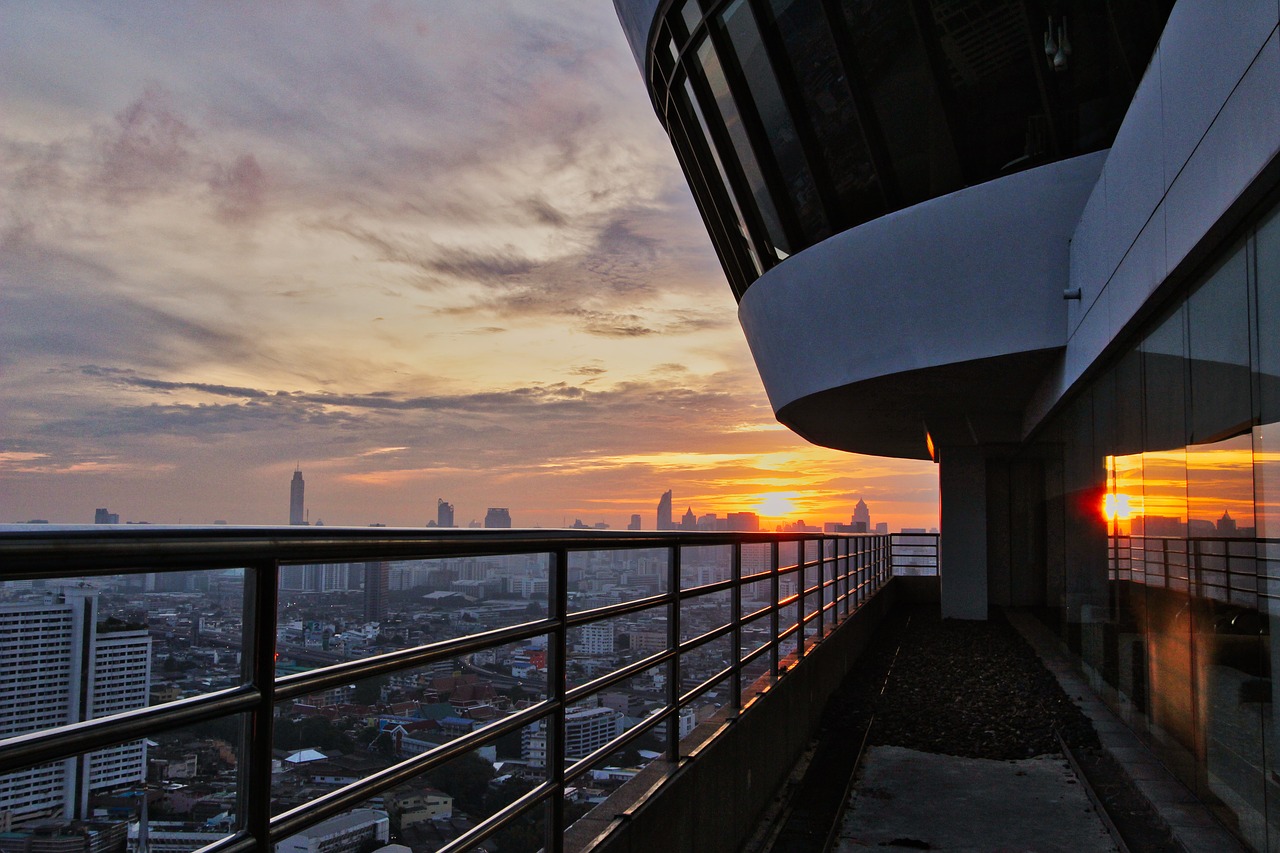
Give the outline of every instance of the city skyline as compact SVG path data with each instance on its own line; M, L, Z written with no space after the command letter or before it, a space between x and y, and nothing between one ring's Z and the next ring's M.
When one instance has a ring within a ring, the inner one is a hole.
M10 7L0 39L6 126L0 133L0 340L0 522L86 523L97 506L152 523L287 523L278 485L298 466L307 472L309 520L334 525L421 525L434 515L436 495L448 495L466 520L503 505L521 525L555 526L577 517L621 529L667 487L695 506L756 513L767 499L791 501L787 519L843 519L861 494L895 527L936 525L936 471L929 464L856 457L808 445L775 422L735 317L734 302L609 4L382 4L373 7L157 9L149 4Z

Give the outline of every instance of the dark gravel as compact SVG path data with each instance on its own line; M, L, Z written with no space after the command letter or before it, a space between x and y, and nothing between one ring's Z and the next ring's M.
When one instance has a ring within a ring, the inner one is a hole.
M791 814L773 845L773 853L820 852L844 802L842 796L853 773L860 743L891 745L964 757L1009 760L1061 753L1060 734L1132 851L1173 851L1168 830L1133 787L1121 769L1101 747L1090 722L1070 700L1024 639L996 612L987 623L941 620L937 607L896 607L877 631L876 637L825 707L812 763L791 796Z

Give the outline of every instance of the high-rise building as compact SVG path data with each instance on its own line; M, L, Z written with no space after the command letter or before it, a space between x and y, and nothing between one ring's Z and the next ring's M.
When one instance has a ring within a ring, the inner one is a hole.
M451 528L455 526L454 519L454 507L452 503L447 502L442 498L438 498L437 507L437 517L436 522L438 527L447 528Z
M304 493L305 484L300 469L296 469L292 477L290 491L290 525L303 525L307 523L305 512Z
M387 614L387 596L390 566L388 562L370 562L364 564L364 617L366 621L381 621L385 619Z
M817 444L846 451L937 462L943 539L939 581L944 616L985 620L990 606L1030 605L1059 633L1104 698L1254 850L1273 847L1280 820L1268 805L1280 765L1269 751L1280 705L1280 620L1269 596L1280 571L1274 544L1280 529L1280 180L1280 11L1272 0L1044 4L1014 0L791 0L787 2L615 0L616 9L737 301L738 316L778 421Z
M150 680L151 639L146 629L99 624L97 589L77 585L49 594L44 600L0 605L0 738L75 723L148 705ZM8 812L15 823L46 818L69 820L87 817L90 792L137 785L145 781L146 749L144 741L134 741L66 760L0 776L0 813Z
M503 529L512 527L512 520L508 508L492 507L487 509L484 525L485 528Z
M120 519L119 514L109 512L108 508L96 508L94 524L120 524Z
M681 517L680 530L692 531L698 529L697 517L690 506L688 507L685 514Z
M675 529L672 506L672 491L668 490L661 496L656 513L656 529L660 531L667 531Z
M632 514L627 528L628 530L637 531L642 529L642 518L640 514Z

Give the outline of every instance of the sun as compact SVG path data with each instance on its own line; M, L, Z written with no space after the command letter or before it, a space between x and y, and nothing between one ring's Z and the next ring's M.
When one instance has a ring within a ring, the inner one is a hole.
M758 515L773 518L786 517L795 513L797 509L792 499L798 493L771 493L758 496L754 508Z

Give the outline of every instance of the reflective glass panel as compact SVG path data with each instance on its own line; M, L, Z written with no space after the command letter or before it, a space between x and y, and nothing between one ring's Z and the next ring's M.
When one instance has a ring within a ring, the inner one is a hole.
M1244 429L1251 419L1250 388L1249 315L1245 247L1242 243L1236 246L1205 283L1192 294L1188 301L1191 395L1191 417L1192 441L1199 443L1211 442Z
M773 247L788 245L779 217L727 81L719 59L710 41L706 40L697 50L698 60L724 127L728 134L758 211L766 229L771 246L766 248L767 254L777 257Z
M774 162L785 184L786 198L779 200L780 204L789 203L802 231L802 242L797 244L789 240L778 245L789 255L810 244L824 239L832 233L828 224L822 200L807 161L805 151L767 54L754 16L744 0L737 0L723 12L723 21L772 152Z

